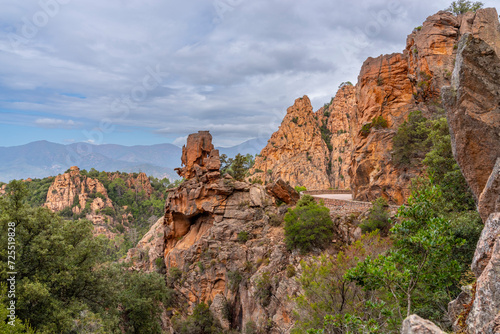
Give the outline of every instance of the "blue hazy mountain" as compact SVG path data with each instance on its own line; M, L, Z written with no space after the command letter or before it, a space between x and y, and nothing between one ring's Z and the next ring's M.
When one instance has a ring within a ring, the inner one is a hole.
M172 144L165 144L126 146L113 144L93 145L82 143L76 143L65 145L44 141L36 141L24 145L9 147L0 147L0 181L7 182L13 179L40 178L57 175L64 172L70 167L75 165L82 169L90 170L92 167L99 171L141 172L161 178L166 177L172 180L179 179L173 168L180 167L182 149ZM255 155L267 144L263 140L253 139L232 147L219 148L221 153L233 157L238 153Z

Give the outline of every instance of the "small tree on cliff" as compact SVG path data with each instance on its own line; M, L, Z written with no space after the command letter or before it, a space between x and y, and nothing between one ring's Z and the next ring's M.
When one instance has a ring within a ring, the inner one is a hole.
M484 6L484 3L479 1L471 2L473 1L463 0L456 0L458 1L453 1L449 7L446 10L456 15L463 14L470 11L476 12L476 11Z
M303 253L309 252L315 247L323 249L330 243L334 235L334 225L330 215L330 210L323 205L317 204L312 196L308 195L304 195L295 208L289 210L285 217L285 242L289 250L297 248Z

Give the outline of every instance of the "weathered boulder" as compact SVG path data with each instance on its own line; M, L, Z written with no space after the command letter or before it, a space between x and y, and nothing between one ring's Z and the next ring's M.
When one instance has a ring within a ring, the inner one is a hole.
M269 194L282 201L290 205L295 205L300 197L297 191L288 184L280 178L273 183L266 185L266 189Z
M405 319L402 326L401 334L446 334L440 328L430 321L423 319L417 315L411 315Z

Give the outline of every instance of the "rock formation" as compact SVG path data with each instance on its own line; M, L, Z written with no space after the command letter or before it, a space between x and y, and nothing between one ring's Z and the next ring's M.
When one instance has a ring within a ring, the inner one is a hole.
M478 28L473 25L473 31L479 31L475 35L468 33L461 39L458 47L459 51L453 76L452 87L446 90L444 95L447 106L447 116L449 121L454 155L476 199L483 197L488 197L488 193L482 194L483 190L489 192L497 190L499 185L495 185L493 179L488 183L489 178L500 155L500 134L498 130L500 126L500 95L499 91L500 69L499 47L496 45L500 43L500 26L496 11L492 9L487 11L478 11L483 20L480 21L482 28ZM482 209L483 203L479 203L482 218L486 219L489 214ZM489 202L493 205L497 204L499 200L493 202L486 198L482 202ZM490 17L490 23L485 25L485 19Z
M309 98L305 96L296 100L293 106L287 109L287 113L278 131L273 134L267 145L256 159L255 165L251 171L252 177L268 182L281 178L292 186L305 186L309 189L327 189L332 188L349 189L349 180L347 171L351 147L351 143L349 131L349 120L354 104L354 89L352 85L348 84L342 87L332 101L316 112L313 111Z
M396 204L402 204L409 195L410 179L423 174L424 166L396 166L392 160L392 140L398 127L407 119L410 112L420 110L428 117L443 113L441 87L450 85L460 38L467 33L487 41L494 49L499 47L496 38L499 33L494 8L457 16L443 10L431 16L408 36L404 52L367 59L362 66L356 87L343 84L332 101L314 113L307 97L299 98L288 110L279 130L275 132L257 159L251 177L269 181L281 178L293 185L305 186L309 189L326 189L330 188L351 189L356 200L369 201L381 196ZM479 109L486 106L481 104L489 103L495 105L495 99L485 97L484 101L477 101ZM495 79L490 72L483 80L485 85ZM376 119L386 122L383 126L373 126ZM480 165L481 161L477 159L476 164ZM474 141L467 145L476 145Z
M491 8L478 11L476 15L469 13L461 17L463 23L460 29L464 34L458 44L458 51L451 87L443 88L443 96L447 112L452 140L453 153L475 197L479 200L478 209L485 224L476 249L471 268L477 280L474 285L460 294L456 300L450 303L449 310L450 318L455 321L453 330L472 334L487 334L500 333L500 195L500 33L500 27L496 10Z
M278 131L273 134L267 145L256 159L254 167L250 173L262 180L268 181L280 178L287 182L292 186L305 185L312 189L328 189L330 185L329 177L327 172L329 151L326 143L322 139L320 130L308 96L305 96L296 100L293 106L289 107L286 115Z
M283 241L283 228L275 227L282 220L287 207L283 205L278 208L275 203L276 199L268 193L263 185L236 181L228 175L222 177L219 172L218 151L213 149L210 133L204 131L188 136L187 144L183 149L182 167L177 172L187 179L178 187L169 192L165 207L165 217L159 220L134 249L129 250L127 258L136 269L155 271L161 262L168 273L178 267L182 273L182 278L176 287L180 294L192 305L199 301L212 301L211 311L225 327L244 329L247 322L252 321L262 328L271 324L271 333L286 333L293 324L292 314L294 303L287 298L297 292L298 287L294 278L286 275L286 265L298 266L301 257L297 254L288 252ZM279 196L289 198L295 202L297 194L283 180L271 187ZM264 279L271 294L270 299L262 300L257 297L258 282ZM222 310L230 310L230 317Z
M145 173L142 172L138 174L136 178L132 177L127 178L126 184L128 188L133 189L139 192L144 191L145 194L148 198L154 192L153 188L148 177Z
M326 105L316 112L320 129L324 138L326 137L327 145L330 152L327 171L329 175L331 188L340 189L350 189L350 179L348 171L350 166L350 160L352 149L352 136L350 124L350 119L354 113L355 105L356 107L355 88L351 83L344 83L330 103Z
M91 194L101 194L93 199L89 202L94 211L106 207L112 207L112 203L107 194L105 187L99 181L86 176L80 175L80 171L78 167L72 166L68 172L57 176L48 191L46 202L44 206L55 212L60 211L69 206L75 214L83 211Z
M400 54L387 55L368 59L364 63L358 78L357 91L357 107L352 126L354 133L354 145L351 164L351 185L355 198L359 200L373 200L381 195L398 204L402 204L409 195L409 181L423 171L422 166L404 167L395 166L391 158L392 139L397 129L407 118L411 111L420 110L427 116L441 112L440 88L450 82L456 50L457 39L463 22L474 21L474 17L467 15L468 21L447 12L442 11L426 19L422 26L417 28L408 36L406 49ZM367 128L376 117L381 117L387 121L387 128ZM362 131L364 126L370 132Z

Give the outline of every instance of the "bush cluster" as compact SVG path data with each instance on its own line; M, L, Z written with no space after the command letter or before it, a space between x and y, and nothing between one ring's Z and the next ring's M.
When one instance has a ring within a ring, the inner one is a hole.
M334 225L330 215L330 210L323 205L316 203L313 197L306 194L299 201L294 209L289 209L285 217L285 242L289 250L298 249L303 253L309 252L314 248L324 249L330 244L334 235Z

